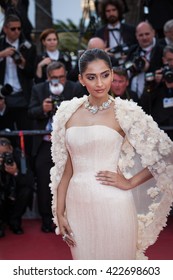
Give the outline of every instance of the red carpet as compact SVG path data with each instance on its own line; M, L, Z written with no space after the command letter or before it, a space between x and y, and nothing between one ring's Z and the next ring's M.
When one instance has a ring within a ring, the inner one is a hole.
M40 220L27 219L23 221L23 227L26 234L20 235L15 235L7 228L5 237L0 239L0 260L70 260L71 256L69 248L62 240L60 236L57 236L53 233L42 233L40 229ZM173 216L170 216L168 220L168 226L161 233L156 243L148 249L147 254L150 260L173 260Z

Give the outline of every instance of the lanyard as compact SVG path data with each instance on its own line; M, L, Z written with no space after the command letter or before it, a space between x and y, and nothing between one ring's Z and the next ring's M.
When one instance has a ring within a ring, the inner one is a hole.
M110 30L109 28L109 32L112 32L110 33L114 36L113 37L115 40L118 46L119 45L121 44L122 36L121 38L121 33L120 31L120 36L119 41L115 35L114 30Z

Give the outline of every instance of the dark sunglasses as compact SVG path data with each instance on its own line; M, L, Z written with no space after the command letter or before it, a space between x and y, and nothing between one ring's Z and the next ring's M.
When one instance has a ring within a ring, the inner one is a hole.
M15 31L16 30L21 31L21 27L12 27L8 29L12 30L10 31Z

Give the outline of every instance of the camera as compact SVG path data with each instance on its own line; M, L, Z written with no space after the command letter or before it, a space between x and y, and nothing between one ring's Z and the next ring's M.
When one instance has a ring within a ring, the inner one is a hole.
M5 84L4 86L0 85L0 91L1 93L4 97L11 94L13 91L13 87L9 84Z
M129 47L126 45L119 45L115 47L114 47L109 50L110 53L115 54L115 57L118 58L123 54L126 55L128 53Z
M144 70L146 62L145 58L144 56L136 55L133 59L132 61L127 61L124 65L125 69L130 71L131 73L135 75L140 73Z
M26 40L25 42L24 40L24 42L20 44L19 49L20 50L16 50L16 48L14 52L11 56L16 64L19 65L20 65L22 61L21 56L21 55L25 55L26 51L30 49L32 45L31 44L30 42Z
M52 113L54 114L59 106L60 106L61 102L64 101L64 97L63 94L58 95L51 93L50 97L53 105L53 108Z
M164 80L168 83L173 83L173 69L171 68L170 67L170 66L166 64L167 65L164 65L162 72Z
M118 61L118 65L122 65L124 62L123 56L126 56L128 54L129 48L127 45L118 45L118 46L111 48L108 52L114 55L115 59L119 60Z
M19 53L16 49L13 54L12 56L11 54L11 56L16 64L18 65L21 64L22 61L20 51Z
M13 154L9 152L5 152L5 153L0 154L0 170L4 170L4 164L11 165L13 165L14 161L14 159Z

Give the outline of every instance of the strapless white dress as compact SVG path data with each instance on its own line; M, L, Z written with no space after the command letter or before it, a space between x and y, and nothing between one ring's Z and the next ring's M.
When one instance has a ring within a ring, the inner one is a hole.
M103 125L96 125L92 126L69 127L66 132L66 142L67 148L71 157L73 168L73 175L70 181L67 193L66 204L66 211L68 220L74 234L77 246L71 249L73 259L82 260L109 260L128 260L135 259L136 255L137 231L137 216L132 193L130 190L126 191L110 186L102 185L96 180L95 176L97 172L103 170L116 171L120 152L123 141L123 137L119 133L112 129Z

